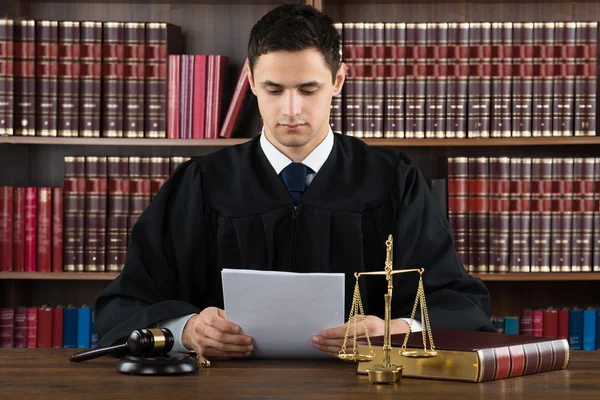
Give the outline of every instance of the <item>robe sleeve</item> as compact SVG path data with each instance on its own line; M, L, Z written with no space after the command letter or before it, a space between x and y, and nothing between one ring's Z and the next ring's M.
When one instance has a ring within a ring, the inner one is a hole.
M447 219L436 202L424 178L412 160L402 153L397 168L397 185L393 192L398 205L394 243L394 259L395 269L424 268L423 280L429 319L432 328L447 328L494 331L490 316L490 299L489 292L481 280L468 274L456 251L453 236ZM408 274L399 274L394 277L394 293L392 297L392 318L411 316L418 283L418 272ZM415 319L421 320L420 310L417 306ZM401 293L396 297L396 286Z
M135 224L131 232L124 268L115 280L109 283L99 295L95 304L96 326L100 347L125 342L133 330L151 327L162 320L199 312L203 308L202 295L205 285L207 252L206 229L208 210L202 194L201 169L197 162L191 160L180 165L163 185Z

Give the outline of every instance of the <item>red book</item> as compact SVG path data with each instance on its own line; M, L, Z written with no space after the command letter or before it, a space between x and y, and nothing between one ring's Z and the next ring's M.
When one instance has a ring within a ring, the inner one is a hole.
M15 307L14 322L14 348L27 348L27 308L23 307Z
M14 78L14 112L13 116L14 126L14 135L23 136L35 136L36 123L35 112L36 99L35 70L35 42L36 38L35 27L35 20L23 20L19 19L14 21L14 59L13 64Z
M52 309L52 348L63 348L63 309L62 305Z
M52 272L63 272L63 188L52 188L52 263Z
M13 126L14 92L14 40L13 36L14 20L5 18L0 20L0 136L5 135L13 135L14 131Z
M528 335L533 336L533 309L526 309L522 310L520 318L519 335Z
M30 308L26 308L26 324L27 328L26 341L26 348L37 348L37 329L38 313L38 309L33 307L28 307Z
M470 272L469 247L468 212L469 200L468 186L469 182L468 177L468 157L450 157L448 160L448 215L451 228L453 232L456 250L462 261L466 270Z
M205 137L206 90L207 80L206 72L207 62L207 55L194 55L194 62L193 103L192 138L197 139L201 139Z
M102 137L123 137L123 63L124 55L123 51L124 41L124 26L122 22L103 22L102 53Z
M14 348L14 315L15 311L14 308L0 308L0 348Z
M13 270L17 272L25 271L25 188L21 187L13 187L13 230Z
M25 271L30 272L35 272L37 269L37 203L37 188L33 187L27 187L25 190Z
M558 322L558 337L561 338L569 340L569 309L565 308L558 311L558 318L557 316Z
M13 201L13 187L9 186L0 186L0 271L13 271Z
M168 94L167 137L170 139L179 139L181 131L180 126L180 104L181 82L180 78L181 68L181 55L170 55L168 58L168 78Z
M52 319L52 309L47 307L42 307L37 310L38 319L37 322L37 348L52 348L52 328L53 324Z
M220 130L222 99L222 91L224 82L226 63L227 65L227 57L219 55L208 55L207 79L208 77L206 101L205 138L213 139L217 138Z
M124 22L124 66L123 70L124 74L123 109L123 128L125 137L134 137L139 138L144 137L144 91L145 81L144 77L145 71L145 23L133 22Z
M36 103L35 116L36 136L57 136L57 85L58 65L57 61L58 47L58 21L36 21L35 34L36 51L35 54L35 89Z
M543 332L542 336L546 337L555 338L559 338L558 327L558 311L553 309L543 310Z
M37 259L36 270L39 272L50 272L52 268L52 189L50 188L37 188L37 231L36 233L37 249L36 261Z
M566 368L569 362L570 348L568 340L480 331L449 329L433 329L432 334L438 356L431 358L412 358L401 356L399 352L406 334L391 335L392 349L390 363L404 365L402 376L435 379L475 382L482 382L538 373ZM381 362L383 337L378 336L371 338L375 353L374 361L359 363L357 373L366 373L367 368ZM407 345L409 349L423 349L422 332L415 332L410 335ZM441 366L456 366L458 360L464 361L465 368L442 368Z
M58 21L58 55L57 60L58 66L57 89L57 135L63 137L75 137L79 135L79 105L80 71L80 35L81 31L80 22L76 21Z
M533 336L539 337L543 336L543 310L539 309L533 310L532 328Z
M235 90L232 97L231 102L222 126L219 136L225 138L231 138L235 127L238 120L241 109L249 89L248 72L247 65L249 60L246 58L239 75Z

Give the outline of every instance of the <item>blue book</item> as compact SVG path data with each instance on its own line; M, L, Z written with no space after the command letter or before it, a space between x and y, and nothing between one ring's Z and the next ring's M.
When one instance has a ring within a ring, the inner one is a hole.
M594 309L587 309L583 311L583 350L596 350L596 317L597 311Z
M574 308L569 310L569 343L572 350L583 350L583 310Z
M90 347L93 348L97 348L98 346L98 341L96 329L95 318L95 311L93 307L91 310L91 317L90 338Z
M511 334L518 335L519 333L519 318L515 316L508 316L504 318L504 333L507 334Z
M77 314L78 318L77 323L77 348L90 348L90 342L91 336L90 332L91 326L91 308L83 306L77 309Z
M598 322L600 319L600 310L596 310L596 323L596 350L600 350L600 325Z
M71 306L68 306L63 309L63 348L77 348L77 330L78 326L77 319L78 315L77 310L78 309Z
M496 332L500 333L504 333L504 329L505 321L504 317L493 317L492 320L492 322L496 330Z

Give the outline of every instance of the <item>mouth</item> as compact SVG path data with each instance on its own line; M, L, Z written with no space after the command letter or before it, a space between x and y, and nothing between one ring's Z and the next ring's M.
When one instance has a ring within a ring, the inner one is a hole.
M296 129L304 125L305 124L286 124L282 125L289 129Z

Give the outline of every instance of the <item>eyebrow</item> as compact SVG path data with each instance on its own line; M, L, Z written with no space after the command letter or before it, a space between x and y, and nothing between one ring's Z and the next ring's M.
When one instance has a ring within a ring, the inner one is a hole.
M319 87L323 84L316 81L311 81L309 82L303 83L296 85L297 88L302 87L308 87L306 86L315 87L313 86ZM269 80L266 80L262 82L263 87L264 86L273 86L281 88L285 87L281 84L275 83Z

